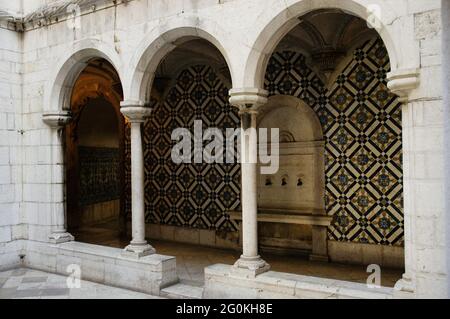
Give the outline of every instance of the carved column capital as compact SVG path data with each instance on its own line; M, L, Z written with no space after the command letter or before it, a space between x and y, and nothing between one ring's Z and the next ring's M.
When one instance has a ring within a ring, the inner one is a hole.
M121 103L121 108L120 110L123 115L132 123L143 123L150 115L152 111L151 107L146 107L142 102L128 101L124 101L122 102Z
M239 88L237 89L231 89L229 93L230 97L229 101L232 106L238 107L241 113L257 113L259 108L263 105L267 103L268 99L268 91L256 88Z
M408 102L411 91L417 88L420 82L419 77L420 73L419 69L400 69L387 74L388 87L391 91L399 97L400 102L404 103Z
M54 129L59 129L63 127L69 123L72 119L72 115L70 111L63 110L61 111L51 112L47 112L42 115L42 119L44 123Z

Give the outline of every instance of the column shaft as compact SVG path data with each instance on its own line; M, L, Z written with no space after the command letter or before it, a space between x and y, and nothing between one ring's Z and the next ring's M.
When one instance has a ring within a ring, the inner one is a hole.
M243 256L247 258L253 258L258 257L257 202L257 165L255 156L257 152L256 123L256 114L243 114L242 117L242 144L241 142L243 159L241 167L242 183L242 210L243 214L242 218L243 236Z
M52 169L52 179L51 181L52 185L60 184L62 188L65 185L60 181L64 181L64 176L56 175L57 174L64 174L64 169L63 171L64 163L63 132L62 128L52 130L52 135L54 135L52 139L54 141L51 146L52 150L54 166L59 169ZM55 191L56 190L52 189L52 194L53 216L52 216L55 229L52 233L65 234L66 232L66 218L65 214L64 203L60 203L55 201Z
M257 143L257 126L256 111L246 111L241 114L242 131L241 138L241 167L242 187L241 191L242 221L242 235L243 253L240 259L236 263L234 268L240 273L244 270L245 275L249 274L255 276L268 270L271 267L258 255L258 226L257 213L258 209L257 198L257 182L258 178L257 163L258 154Z
M144 200L145 196L144 187L144 174L143 151L141 133L141 122L133 122L131 125L131 164L132 196L132 245L146 245L147 243L145 239L145 204Z

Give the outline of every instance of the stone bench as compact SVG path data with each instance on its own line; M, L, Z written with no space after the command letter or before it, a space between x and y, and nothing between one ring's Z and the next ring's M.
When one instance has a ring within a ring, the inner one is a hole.
M305 211L295 210L273 209L258 209L258 222L263 223L291 224L294 225L308 225L312 226L312 252L309 256L310 260L317 261L323 261L328 262L327 228L331 225L332 217L328 216L322 211ZM242 211L230 211L228 213L231 219L239 223L240 241L242 241Z

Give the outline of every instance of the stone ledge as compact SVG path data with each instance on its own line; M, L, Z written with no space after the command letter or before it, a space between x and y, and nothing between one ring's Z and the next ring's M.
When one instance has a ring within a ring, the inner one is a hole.
M328 241L328 251L331 262L354 265L363 265L367 266L371 264L376 264L383 268L386 267L388 268L403 269L405 265L404 247L400 246L389 246L358 243L341 242L333 241Z
M165 256L156 254L139 259L127 259L122 256L122 249L100 246L76 242L70 242L58 245L38 242L27 241L25 250L26 254L23 264L26 267L55 273L63 275L69 275L66 268L70 265L79 265L81 269L81 279L87 280L107 285L155 295L159 296L161 289L178 282L178 278L176 270L176 261L175 257Z
M260 275L253 279L235 278L230 274L232 266L219 264L205 268L205 287L203 298L216 299L264 299L268 298L283 299L370 299L392 299L394 290L390 288L371 289L363 284L327 279L282 273L270 271Z

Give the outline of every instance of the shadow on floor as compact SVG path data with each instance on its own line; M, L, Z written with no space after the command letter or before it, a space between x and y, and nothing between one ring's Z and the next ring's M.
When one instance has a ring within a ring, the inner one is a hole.
M151 245L155 247L158 253L163 255L176 256L177 260L177 269L180 280L194 286L202 286L204 282L204 268L211 265L220 263L225 264L233 264L240 256L239 252L222 249L203 247L195 245L152 240ZM262 254L262 257L270 264L273 271L340 280L362 283L366 283L367 279L369 275L366 271L366 267L362 266L348 265L332 263L313 262L304 257L292 256L283 256L271 254ZM131 238L121 237L118 230L118 222L113 221L107 223L86 227L76 230L71 231L77 241L82 242L118 248L123 248L129 244ZM402 277L403 270L382 268L382 285L386 287L393 287L398 280Z

